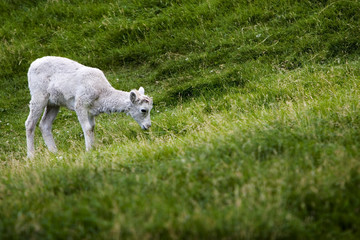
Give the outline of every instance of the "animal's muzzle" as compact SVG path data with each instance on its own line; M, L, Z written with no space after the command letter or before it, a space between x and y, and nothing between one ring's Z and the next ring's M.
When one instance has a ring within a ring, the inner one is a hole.
M151 124L145 124L143 125L142 126L143 131L144 130L148 130L151 126Z

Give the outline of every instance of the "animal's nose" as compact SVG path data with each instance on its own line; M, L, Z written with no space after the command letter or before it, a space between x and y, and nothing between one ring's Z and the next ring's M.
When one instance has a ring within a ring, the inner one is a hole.
M144 124L143 127L144 130L146 130L150 128L151 126L151 124Z

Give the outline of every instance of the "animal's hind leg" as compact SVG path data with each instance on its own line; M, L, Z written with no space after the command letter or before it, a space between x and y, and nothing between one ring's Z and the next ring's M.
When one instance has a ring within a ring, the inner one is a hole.
M57 115L59 111L60 106L49 106L49 104L46 108L42 118L39 126L41 130L44 141L48 148L50 152L56 152L57 150L55 142L53 138L52 131L52 126L53 122Z
M27 144L27 155L29 158L33 158L35 153L34 144L34 138L35 130L37 122L39 119L47 102L48 98L43 96L44 95L36 95L36 96L32 98L29 105L30 109L30 113L25 123L26 130Z

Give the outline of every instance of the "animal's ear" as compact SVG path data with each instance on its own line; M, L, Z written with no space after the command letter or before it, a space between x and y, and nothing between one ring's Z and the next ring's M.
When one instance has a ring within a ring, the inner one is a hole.
M140 94L144 95L145 93L145 91L143 87L140 87L138 91L139 91Z
M130 94L130 99L132 103L135 103L137 99L137 93L136 95L135 91L131 91Z

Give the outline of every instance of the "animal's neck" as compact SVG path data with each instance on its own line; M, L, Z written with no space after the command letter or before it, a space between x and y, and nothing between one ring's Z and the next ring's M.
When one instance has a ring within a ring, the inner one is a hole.
M105 93L107 94L104 94L98 99L97 103L94 107L93 111L92 111L94 115L97 115L101 113L126 112L124 113L128 113L131 104L130 97L130 93L114 89L110 89L112 90Z

